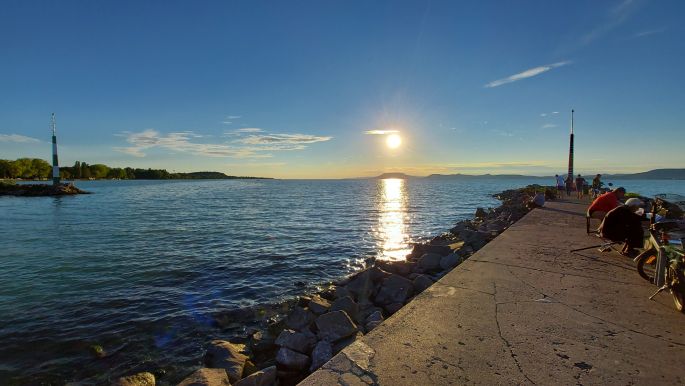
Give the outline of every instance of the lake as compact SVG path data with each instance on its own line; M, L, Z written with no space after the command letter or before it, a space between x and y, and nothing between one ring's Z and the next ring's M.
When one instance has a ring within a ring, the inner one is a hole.
M362 268L368 259L401 259L409 252L411 242L426 239L448 230L457 221L471 217L477 207L496 207L499 202L490 195L532 183L553 184L551 179L520 179L438 180L434 179L382 180L251 180L175 181L78 181L77 186L94 194L64 197L0 197L0 256L3 266L0 279L0 384L15 382L20 384L55 383L84 380L94 383L106 383L109 378L139 370L164 369L160 384L176 383L188 368L200 363L204 343L215 337L226 338L245 335L245 322L219 329L212 325L212 315L219 311L253 309L288 300ZM685 181L632 181L611 181L643 195L670 193L685 195ZM99 345L108 355L97 359L91 352Z

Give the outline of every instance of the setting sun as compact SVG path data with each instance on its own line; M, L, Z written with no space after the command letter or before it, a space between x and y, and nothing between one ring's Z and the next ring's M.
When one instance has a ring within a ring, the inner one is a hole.
M402 140L400 136L396 134L392 134L387 137L386 142L387 146L392 149L398 148L401 144Z

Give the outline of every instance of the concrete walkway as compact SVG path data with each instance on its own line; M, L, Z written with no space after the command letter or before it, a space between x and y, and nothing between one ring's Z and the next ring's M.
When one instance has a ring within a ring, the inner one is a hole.
M445 385L458 384L617 385L668 385L685 384L685 316L675 310L670 294L662 293L653 302L647 299L656 288L639 277L632 261L615 252L601 253L594 249L572 254L569 250L599 243L597 238L586 235L583 211L588 203L548 202L545 208L534 210L366 336L349 346L318 371L308 377L299 385Z

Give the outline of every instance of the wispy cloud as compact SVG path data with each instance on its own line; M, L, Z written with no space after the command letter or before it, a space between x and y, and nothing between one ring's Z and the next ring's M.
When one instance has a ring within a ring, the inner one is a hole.
M541 74L555 68L561 67L566 65L571 64L571 61L564 61L532 68L505 78L499 79L491 82L485 85L486 88L491 88L533 77Z
M589 44L610 32L628 20L631 15L635 12L640 5L641 1L637 0L625 0L616 6L610 9L604 21L582 36L580 40L580 46L584 46Z
M224 119L229 120L233 120L242 118L242 116L236 115L229 115Z
M259 128L242 128L237 130L234 132L243 133L252 133L263 132L263 129Z
M666 31L666 27L656 29L648 30L636 33L631 37L635 38L640 38L656 34L662 33Z
M41 142L38 139L30 137L17 134L0 134L0 142L5 142L26 143L30 143Z
M395 133L399 133L399 131L397 130L367 130L369 131L365 131L364 134L371 135L383 135Z
M558 127L558 125L556 124L548 123L541 125L541 128L545 129Z
M552 111L554 112L546 113L541 113L540 115L541 117L545 117L555 115L560 113L557 111Z
M114 150L138 157L145 157L148 150L155 148L210 157L251 158L265 158L272 157L271 151L288 151L305 149L307 144L331 140L332 137L317 136L304 134L276 134L254 135L229 142L219 143L203 143L193 142L191 138L200 138L201 136L191 131L163 134L153 129L149 129L139 132L126 132L122 133L126 140L131 146L123 147L115 147Z

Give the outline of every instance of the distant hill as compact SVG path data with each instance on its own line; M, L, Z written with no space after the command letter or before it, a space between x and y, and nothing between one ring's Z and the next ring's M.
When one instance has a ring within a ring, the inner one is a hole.
M633 179L656 180L685 180L685 168L681 168L679 169L657 169L644 172L629 174L610 174L602 175L602 179Z
M553 176L532 176L516 174L491 174L473 175L457 173L458 174L433 174L423 177L410 176L403 173L385 173L373 178L379 179L392 178L398 178L402 179L413 178L444 179L463 179L467 180L482 179L530 179L534 178L545 179L553 179ZM615 179L623 180L630 179L657 180L685 180L685 168L674 169L657 169L644 172L628 174L602 174L602 180ZM594 176L589 174L583 176L587 179L590 179Z
M417 178L421 178L419 177L411 176L404 173L385 173L373 178L378 179L400 179Z
M515 174L499 174L495 175L489 174L478 175L456 174L431 174L425 178L438 179L500 179L498 178L507 179L520 179L543 178L549 178L551 177L530 176Z

